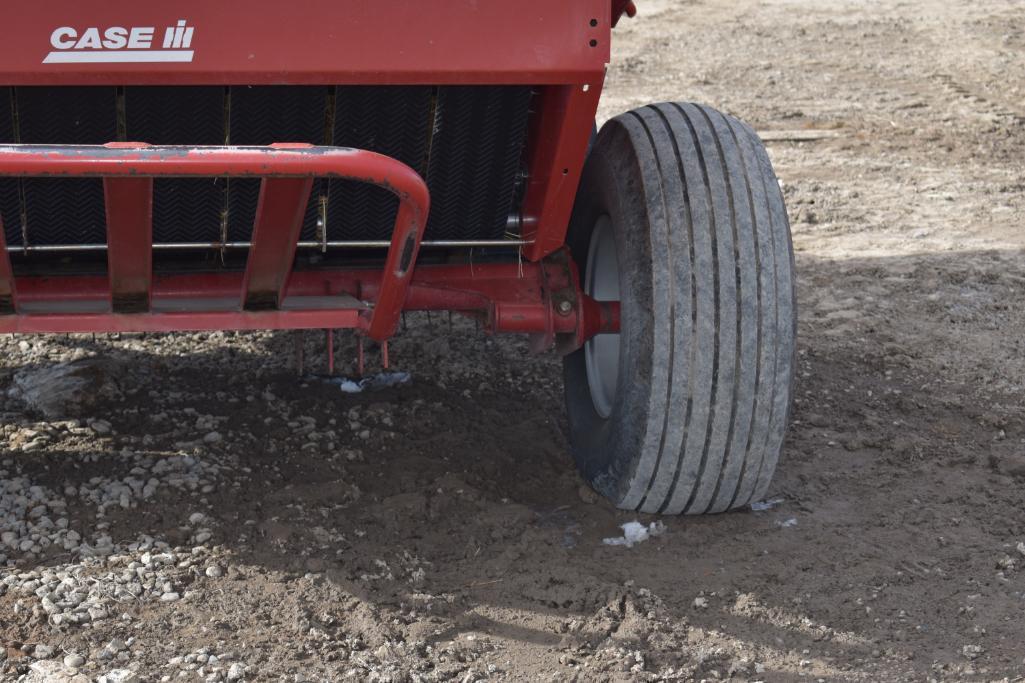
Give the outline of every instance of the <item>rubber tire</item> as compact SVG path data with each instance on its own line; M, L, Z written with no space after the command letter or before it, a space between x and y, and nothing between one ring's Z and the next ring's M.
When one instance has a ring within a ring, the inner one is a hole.
M579 468L592 487L622 509L668 514L716 513L745 506L764 497L780 455L789 415L795 363L796 312L792 239L781 192L764 146L750 127L711 108L687 103L666 103L643 107L609 120L602 128L585 165L569 228L569 245L585 283L590 233L602 214L610 217L619 265L621 312L618 388L607 420L597 414L589 392L583 348L564 358L564 378L572 452Z

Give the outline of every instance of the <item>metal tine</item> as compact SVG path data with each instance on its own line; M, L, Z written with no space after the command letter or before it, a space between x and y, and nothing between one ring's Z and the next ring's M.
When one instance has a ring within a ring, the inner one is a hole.
M327 337L327 348L328 370L328 375L333 377L335 370L334 343L334 330L329 328L325 330Z
M361 378L363 377L365 366L365 361L364 338L362 332L356 331L357 343L357 376Z

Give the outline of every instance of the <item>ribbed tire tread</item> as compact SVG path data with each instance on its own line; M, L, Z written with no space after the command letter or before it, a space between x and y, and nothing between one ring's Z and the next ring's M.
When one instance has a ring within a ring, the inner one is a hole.
M610 210L633 212L620 222L617 248L620 252L621 285L633 291L623 300L624 342L630 353L651 355L643 362L621 360L620 382L640 383L646 389L621 391L616 401L632 403L614 408L603 428L620 433L600 444L590 437L573 452L593 485L622 508L667 514L719 512L745 506L765 495L782 447L790 403L794 364L796 322L792 247L783 198L762 143L748 125L708 107L686 103L666 103L642 107L606 123L588 163L605 167L591 176L598 187L588 187L587 172L580 192L593 192L613 174L618 191L635 193ZM593 407L581 404L580 393L566 386L573 436L596 429ZM581 208L580 197L571 232L584 230L597 209ZM567 360L567 383L581 381L572 357ZM624 370L641 375L623 379ZM610 451L596 457L596 447Z

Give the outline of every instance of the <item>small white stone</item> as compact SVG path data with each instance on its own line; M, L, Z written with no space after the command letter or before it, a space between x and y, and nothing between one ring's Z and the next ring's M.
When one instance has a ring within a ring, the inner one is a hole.
M38 644L33 648L32 656L37 659L48 659L52 657L54 653L54 649L52 646L44 644Z
M217 565L209 565L205 570L205 576L212 578L217 578L222 576L223 572L221 568Z
M175 592L168 592L162 594L160 598L161 602L170 602L179 601L180 597L179 593Z
M63 662L66 667L76 669L84 665L86 660L83 656L76 654L69 654L63 658Z
M114 669L98 678L96 683L138 683L139 679L136 673L127 669Z
M115 654L124 651L127 647L125 641L120 638L115 637L106 645L105 649Z

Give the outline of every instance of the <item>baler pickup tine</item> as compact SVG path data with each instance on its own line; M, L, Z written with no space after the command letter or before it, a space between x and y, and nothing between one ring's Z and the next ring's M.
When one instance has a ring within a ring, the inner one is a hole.
M280 308L284 300L286 285L291 272L309 198L313 183L313 177L295 178L264 178L261 185L250 250L243 282L242 301L244 310L267 310Z
M148 177L114 178L103 178L107 227L108 261L111 307L113 312L127 314L148 312L150 308L152 287L152 211L153 179Z
M2 218L0 218L0 315L17 314L17 304L15 292L15 284L12 266L7 248Z

